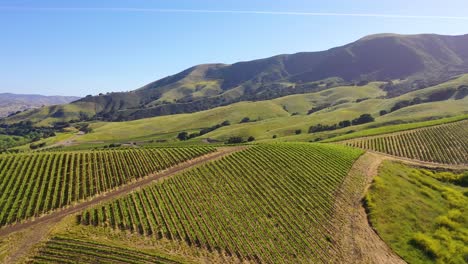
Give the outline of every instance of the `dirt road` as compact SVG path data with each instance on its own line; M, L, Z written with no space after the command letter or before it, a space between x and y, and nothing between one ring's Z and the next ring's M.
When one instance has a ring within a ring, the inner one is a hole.
M374 177L377 175L379 167L383 161L390 158L371 152L367 152L356 161L342 185L335 205L336 210L335 223L339 231L336 235L337 247L340 251L340 255L338 258L340 263L405 263L399 256L395 254L383 240L379 236L369 224L365 210L362 204L362 200Z

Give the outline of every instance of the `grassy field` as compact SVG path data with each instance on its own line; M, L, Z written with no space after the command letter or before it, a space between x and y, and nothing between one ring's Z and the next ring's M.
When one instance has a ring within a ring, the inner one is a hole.
M196 148L144 149L96 151L60 152L46 152L27 154L6 154L0 155L0 209L0 227L52 211L106 192L122 185L141 178L192 158L214 151L211 147Z
M344 141L343 143L349 146L372 150L397 156L431 162L459 165L468 165L468 120L465 120L441 125L427 127L400 132L371 137L366 137Z
M468 213L467 182L468 176L467 172L457 173L442 171L433 171L415 168L392 162L385 162L381 168L366 198L366 202L371 223L385 242L398 254L409 263L466 263L468 256Z
M271 100L252 102L241 102L196 113L165 116L122 122L91 122L92 133L75 138L79 144L100 142L105 143L136 141L155 141L169 143L177 142L176 135L183 130L191 133L198 132L200 129L210 127L228 120L231 124L190 140L194 142L201 142L207 138L224 141L233 136L241 136L245 138L252 136L258 141L272 141L274 136L278 141L313 141L319 139L337 140L385 132L389 132L384 128L375 127L424 121L441 118L457 116L468 113L468 97L458 100L453 99L437 102L430 102L409 106L387 114L380 117L379 111L384 110L389 111L392 106L403 100L412 100L416 98L426 101L433 94L468 83L468 75L463 75L446 83L412 92L398 97L383 99L386 93L378 87L383 83L373 83L363 86L350 86L336 87L312 93L287 96ZM341 121L353 119L365 113L372 114L375 119L373 123L318 133L308 134L309 126L320 124L330 125ZM43 120L43 126L48 122L60 121L60 118L50 119ZM306 113L314 107L324 108L311 114ZM251 122L239 123L245 117L249 117ZM74 109L64 109L64 113L73 113ZM26 117L18 116L16 121ZM89 106L89 111L95 111ZM299 129L301 134L295 134ZM65 108L70 106L59 106ZM37 111L47 111L43 109Z
M114 201L85 212L78 217L78 221L85 225L105 227L109 230L119 230L158 240L170 239L183 242L189 246L230 256L246 261L272 263L305 262L324 263L333 258L335 249L330 237L334 229L329 220L332 215L335 193L354 161L362 152L358 150L335 145L297 144L277 144L256 146L170 178Z

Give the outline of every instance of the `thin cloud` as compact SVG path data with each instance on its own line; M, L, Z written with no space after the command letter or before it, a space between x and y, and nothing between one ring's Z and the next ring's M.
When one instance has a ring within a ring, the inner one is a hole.
M468 20L468 16L453 16L431 15L410 15L392 14L370 13L349 13L327 12L300 12L278 11L232 10L216 10L194 9L166 9L144 8L111 8L105 7L101 8L89 7L4 7L0 6L0 10L7 11L15 11L13 10L22 11L93 11L116 12L143 12L166 13L189 13L220 14L218 13L227 14L247 14L270 15L299 16L336 17L365 17L403 19L429 19L452 20Z

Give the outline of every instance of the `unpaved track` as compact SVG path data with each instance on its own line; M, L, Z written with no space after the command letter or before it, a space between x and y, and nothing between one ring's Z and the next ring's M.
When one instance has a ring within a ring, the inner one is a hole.
M398 161L409 165L414 165L422 167L438 169L438 168L456 170L466 170L468 169L468 165L455 165L439 163L423 161L404 157L396 156L384 153L371 150L365 150L365 151L376 154L377 155L385 157L385 159L390 160Z
M100 203L108 201L124 195L130 192L145 186L159 179L164 178L207 162L218 159L232 153L245 149L247 147L241 146L239 147L230 147L220 148L215 152L181 163L159 173L151 174L140 180L121 186L116 189L95 197L90 200L81 202L77 204L58 210L44 216L25 222L5 227L0 230L0 237L18 231L40 224L61 219L66 216L96 205Z
M341 263L389 263L394 264L405 263L405 261L395 254L381 238L369 223L362 201L374 177L378 174L378 170L382 162L385 160L395 161L410 165L435 169L451 169L458 170L467 168L466 166L441 164L421 161L389 155L388 154L367 150L354 164L348 175L341 186L336 198L334 224L339 230L335 235L335 240L340 251L336 262Z
M342 185L335 204L336 212L334 223L338 227L339 231L335 236L340 253L338 263L389 263L393 264L406 263L402 259L391 250L370 225L364 208L362 204L362 200L373 178L378 173L378 169L384 159L388 159L388 157L371 152L367 152L356 161Z

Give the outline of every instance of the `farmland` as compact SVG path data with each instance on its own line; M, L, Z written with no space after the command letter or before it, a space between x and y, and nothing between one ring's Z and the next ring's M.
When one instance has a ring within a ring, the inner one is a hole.
M386 153L391 155L431 162L447 164L468 164L468 120L435 126L372 137L360 138L342 142L346 145Z
M38 253L29 263L76 263L75 260L79 259L79 263L96 263L97 261L100 263L113 263L117 262L122 263L132 263L136 264L153 263L170 264L179 262L170 258L136 250L131 250L120 247L106 245L90 241L86 241L64 237L53 237L40 249Z
M148 149L126 150L88 151L64 152L46 152L26 154L5 154L0 156L0 205L2 209L0 213L0 226L14 223L32 217L36 217L51 211L106 192L124 184L128 183L192 158L211 152L215 148L207 147L193 148Z
M275 263L293 261L299 262L304 261L326 262L337 249L333 247L331 237L334 227L327 221L333 214L334 195L354 161L363 152L341 146L304 144L277 144L256 146L186 172L85 212L77 217L82 225L104 226L110 228L135 233L144 236L184 241L189 245L238 257L243 260Z
M379 173L371 187L366 199L367 206L371 223L385 242L399 255L409 263L466 263L468 248L468 220L467 216L468 212L467 185L468 172L444 171L439 170L435 171L407 166L399 163L387 161L383 163Z

